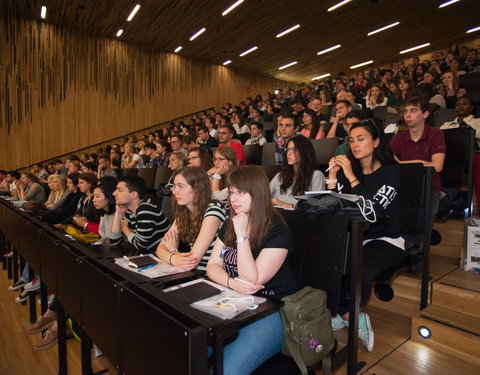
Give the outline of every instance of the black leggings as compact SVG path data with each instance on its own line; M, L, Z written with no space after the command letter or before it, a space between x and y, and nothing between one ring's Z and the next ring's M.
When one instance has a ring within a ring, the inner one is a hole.
M361 292L361 306L364 306L370 297L372 289L372 284L374 279L378 274L387 269L404 261L406 255L405 251L387 242L380 240L376 240L367 243L363 247L363 266ZM348 312L350 307L349 288L349 284L343 284L341 292L338 312L341 316Z

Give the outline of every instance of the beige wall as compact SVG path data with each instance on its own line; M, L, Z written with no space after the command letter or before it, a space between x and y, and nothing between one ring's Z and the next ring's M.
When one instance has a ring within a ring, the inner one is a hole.
M273 89L287 84L272 78L188 59L172 53L164 53L139 46L129 45L116 40L92 37L77 30L64 28L31 20L0 17L0 76L2 80L0 87L0 169L19 168L150 126L213 106L219 108L225 101L238 102L246 96Z

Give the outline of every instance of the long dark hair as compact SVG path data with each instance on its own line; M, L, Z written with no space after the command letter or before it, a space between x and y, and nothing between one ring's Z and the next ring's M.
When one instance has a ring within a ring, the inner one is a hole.
M317 135L320 128L320 121L316 113L312 110L307 108L307 109L304 110L304 113L308 114L311 117L312 121L312 129L311 127L309 138L311 139L315 139Z
M114 214L116 209L116 202L115 198L113 194L116 189L116 185L115 183L105 182L95 187L95 189L100 189L108 202L108 213L104 210L103 210L106 214L111 215L109 214Z
M383 131L374 121L375 120L368 118L352 125L350 132L354 129L362 127L368 131L374 141L380 139L379 145L374 150L372 157L372 162L371 166L372 170L377 160L381 165L388 164L392 164L396 163L392 152L389 145L385 139L385 135ZM352 165L352 168L355 175L360 181L363 179L363 170L359 160L354 157L350 147L349 147L346 154Z
M252 250L260 246L261 242L271 228L276 220L282 220L281 216L274 207L272 203L272 199L270 191L268 178L263 169L258 166L251 165L242 167L231 172L227 178L227 184L228 188L235 188L243 192L248 193L251 197L251 206L249 214L249 229L250 227L249 238ZM224 242L226 246L236 248L236 236L232 221L230 219L227 224ZM233 208L230 208L229 218L236 216Z
M299 156L299 163L296 169L293 165L289 165L287 159L286 154L283 161L282 169L280 173L281 182L280 189L281 193L285 194L288 188L292 187L292 193L294 196L303 194L310 186L314 172L315 158L315 153L310 140L301 135L294 137L286 144L288 148L288 143L293 142Z

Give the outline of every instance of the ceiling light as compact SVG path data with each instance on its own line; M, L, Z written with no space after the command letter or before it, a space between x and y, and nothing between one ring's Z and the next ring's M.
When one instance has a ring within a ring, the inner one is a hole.
M195 39L204 32L206 31L206 28L202 28L193 35L191 36L189 40L192 41Z
M321 79L327 77L331 75L330 73L328 73L312 78L312 80L314 80Z
M466 34L467 33L470 33L480 30L480 26L474 28L467 30Z
M439 8L442 8L448 6L457 2L461 0L450 0L446 2L439 5Z
M373 63L373 60L371 60L358 64L351 66L350 69L355 69L359 67L367 65Z
M127 19L128 22L131 21L140 8L140 6L138 3L131 12Z
M120 37L123 33L123 29L119 29L116 34L117 37Z
M430 43L426 43L419 45L411 48L400 51L400 54L408 53L409 52L425 47L430 45Z
M399 25L400 22L396 22L391 24L378 29L370 32L366 35L369 36L370 36L377 33L388 29L396 26Z
M233 61L231 60L226 60L227 61L223 62L223 65L227 65L231 63Z
M334 46L321 51L317 52L317 55L325 54L326 53L341 47L341 46L342 45L338 44Z
M338 8L343 6L352 1L353 0L345 0L327 9L328 12L330 12Z
M300 26L300 24L298 24L294 26L276 35L276 38L279 38L299 28Z
M256 46L253 47L241 53L239 56L242 57L258 49L258 47Z
M41 9L41 18L44 19L46 18L46 14L47 10L46 6L42 6Z
M279 66L279 70L282 70L289 67L294 65L297 64L297 61L292 61L294 62L291 62L280 67Z
M183 47L182 46L178 46L174 51L176 53L180 52L181 51Z
M226 15L242 3L245 1L243 0L239 0L233 4L228 8L222 12L222 16L224 16Z

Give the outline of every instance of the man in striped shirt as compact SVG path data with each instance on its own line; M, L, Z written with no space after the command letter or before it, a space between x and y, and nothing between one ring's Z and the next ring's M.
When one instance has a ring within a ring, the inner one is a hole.
M159 207L148 199L145 199L146 193L145 181L141 177L135 176L126 176L119 179L116 190L114 194L116 201L116 210L111 229L112 233L111 244L118 245L125 239L134 246L139 253L154 253L157 246L168 229L170 225L168 220Z

